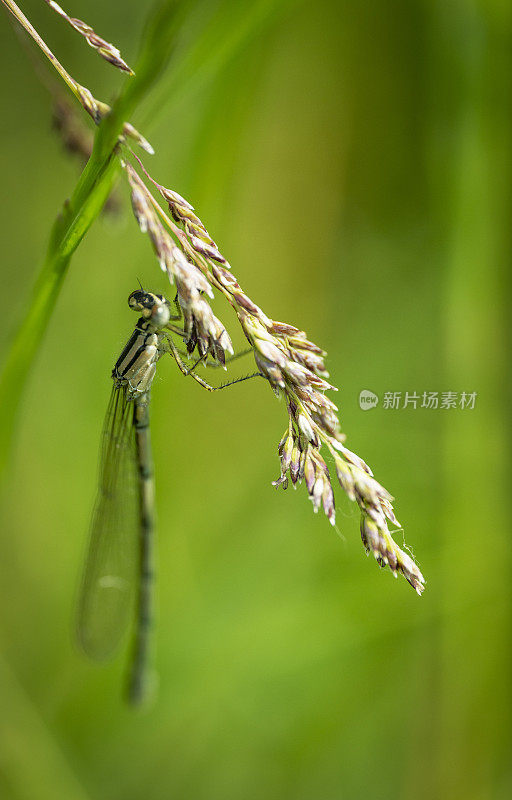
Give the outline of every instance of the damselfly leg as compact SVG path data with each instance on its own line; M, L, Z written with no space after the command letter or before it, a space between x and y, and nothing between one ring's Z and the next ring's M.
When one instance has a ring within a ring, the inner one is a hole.
M200 365L208 355L207 353L195 362L192 366L188 367L184 362L176 346L170 337L168 339L169 351L174 358L182 374L186 376L190 376L205 389L211 392L226 388L229 386L257 377L264 377L261 373L257 372L222 384L218 386L211 385L195 372L196 367Z

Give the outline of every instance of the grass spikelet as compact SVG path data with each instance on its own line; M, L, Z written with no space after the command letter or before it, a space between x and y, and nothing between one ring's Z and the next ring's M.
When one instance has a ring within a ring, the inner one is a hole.
M69 16L55 0L45 0L48 6L63 18L77 31L82 35L90 46L97 51L102 58L117 68L131 75L136 74L121 57L119 49L101 37L94 31L92 27L80 19Z

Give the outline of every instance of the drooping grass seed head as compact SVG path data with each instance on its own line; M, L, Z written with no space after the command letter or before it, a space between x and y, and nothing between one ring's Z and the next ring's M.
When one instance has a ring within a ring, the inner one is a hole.
M227 263L189 203L176 193L160 185L148 174L139 158L135 156L145 175L168 203L171 217L167 216L131 165L124 163L132 191L133 210L142 230L148 233L160 263L176 286L179 305L183 314L183 331L187 352L192 353L196 347L200 357L210 353L218 363L224 365L224 351L231 351L231 342L222 324L214 315L204 295L211 295L210 285L223 294L234 310L252 350L260 375L264 377L276 395L284 397L288 414L288 427L279 445L280 475L272 485L286 489L290 480L295 487L303 481L315 512L322 508L331 525L335 525L335 503L330 471L335 473L341 486L351 500L358 504L362 517L362 536L365 547L372 552L380 565L389 567L393 574L402 573L419 594L423 589L424 579L413 559L394 542L388 523L399 524L393 512L391 495L377 482L367 464L344 446L346 436L341 430L337 407L325 392L338 390L328 379L324 361L325 351L307 338L306 333L295 326L273 320L244 293ZM329 467L320 452L329 453L331 463Z

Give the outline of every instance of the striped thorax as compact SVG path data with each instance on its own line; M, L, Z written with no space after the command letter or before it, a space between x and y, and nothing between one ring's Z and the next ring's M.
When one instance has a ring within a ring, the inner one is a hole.
M130 295L128 302L131 308L141 314L134 330L113 369L112 376L117 386L126 385L129 397L136 398L149 392L155 374L157 362L166 349L165 344L166 338L162 331L170 321L170 312L169 303L163 296L141 290L137 290Z

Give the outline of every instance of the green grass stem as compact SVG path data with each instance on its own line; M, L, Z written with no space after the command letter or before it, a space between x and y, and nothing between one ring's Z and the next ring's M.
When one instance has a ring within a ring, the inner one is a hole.
M97 131L91 156L79 179L71 198L67 200L53 226L44 262L36 282L26 315L15 335L5 361L0 379L0 406L2 410L2 424L0 428L0 477L4 474L10 455L16 419L21 397L33 362L52 313L73 254L101 210L111 190L119 164L113 154L125 121L132 115L140 101L144 98L170 57L177 37L183 12L187 4L174 0L166 0L157 6L148 23L135 77L128 79L110 114L102 121Z

